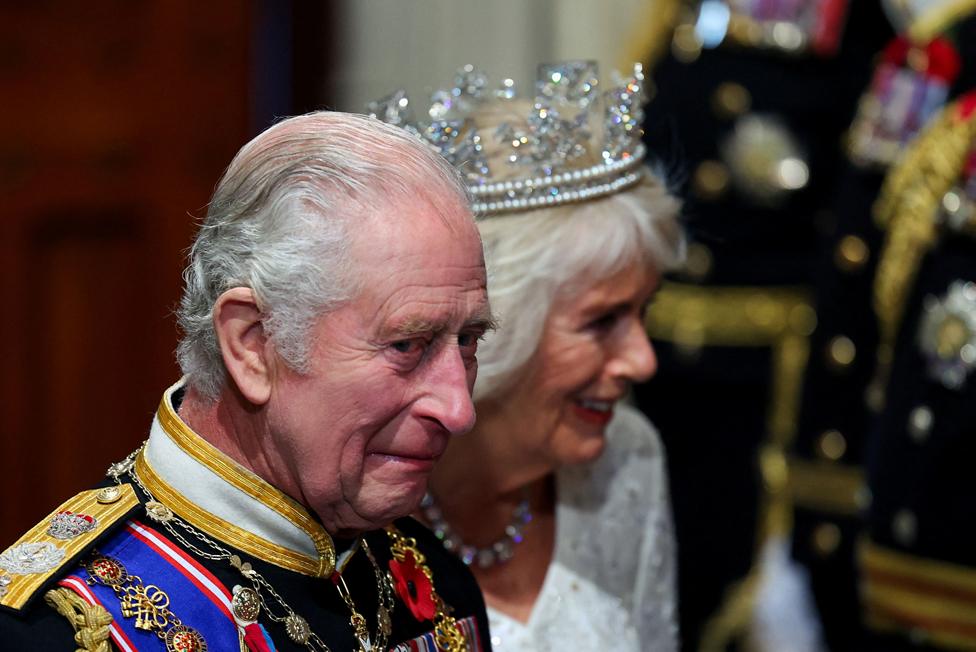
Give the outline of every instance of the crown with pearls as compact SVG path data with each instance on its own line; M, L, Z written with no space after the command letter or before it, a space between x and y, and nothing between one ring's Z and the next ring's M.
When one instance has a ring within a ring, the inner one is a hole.
M433 92L425 117L415 120L407 95L401 90L367 105L368 114L417 134L463 172L473 202L472 209L478 216L491 216L583 201L616 193L637 183L643 177L646 151L642 138L644 76L641 64L635 64L631 77L624 79L615 73L608 89L601 91L597 64L586 60L540 65L532 101L517 99L514 81L504 78L497 89L489 89L487 75L469 65L458 70L452 88ZM492 107L513 119L504 119L487 129L479 126L479 111L493 99Z

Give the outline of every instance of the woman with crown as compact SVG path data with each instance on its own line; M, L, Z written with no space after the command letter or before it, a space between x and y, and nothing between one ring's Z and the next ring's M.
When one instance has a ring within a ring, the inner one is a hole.
M493 646L497 650L596 649L668 651L677 649L674 547L663 449L652 424L624 401L631 383L647 380L655 372L656 359L644 328L644 313L664 272L680 261L685 240L677 220L679 206L658 175L646 166L640 137L642 70L604 90L590 61L542 66L534 100L516 99L510 79L494 94L486 90L486 77L469 66L461 70L452 90L435 93L429 121L414 122L402 92L369 106L373 114L418 132L466 173L486 252L492 308L501 325L479 349L479 374L474 392L479 422L471 433L454 441L436 469L420 514L446 547L470 564L488 603Z

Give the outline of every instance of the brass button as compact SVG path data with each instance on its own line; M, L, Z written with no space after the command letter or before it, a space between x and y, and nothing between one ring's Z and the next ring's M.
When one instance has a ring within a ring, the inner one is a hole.
M763 27L758 21L748 20L731 20L728 26L729 39L734 42L755 46L760 45L763 40Z
M799 27L788 22L784 21L775 23L771 34L773 42L779 47L788 52L798 52L805 44L807 39Z
M853 362L856 355L856 348L852 340L845 336L836 336L828 342L826 351L828 363L834 371L845 371Z
M804 337L810 336L816 328L817 324L817 317L816 312L811 306L804 304L798 304L791 309L789 315L789 322L790 326L795 333Z
M122 490L117 486L109 486L98 491L95 497L97 502L103 504L111 504L116 502L122 497Z
M908 510L900 510L895 515L892 522L892 531L895 538L901 545L910 546L915 542L917 535L917 519L914 513Z
M863 268L869 257L869 248L863 239L857 236L851 235L846 235L838 244L835 253L835 263L838 268L845 272L851 273L858 271Z
M945 212L951 214L955 214L959 212L963 206L963 201L959 193L956 189L952 189L944 194L942 200L942 207Z
M917 443L923 443L928 437L932 429L934 422L934 415L931 409L926 406L922 405L916 407L910 412L908 420L908 432L912 439Z
M941 221L952 230L972 235L976 226L976 201L969 199L965 190L959 187L955 187L944 194L941 202L942 210Z
M817 452L823 459L831 461L837 461L841 459L846 452L847 448L846 438L836 429L830 429L821 434L818 439L817 448Z
M873 500L873 495L868 487L863 485L857 489L854 498L856 507L863 512L871 507Z
M712 96L712 110L719 118L733 119L749 111L752 100L751 95L747 89L740 84L732 82L724 82L717 87Z
M715 160L706 160L699 165L694 173L692 186L694 191L702 200L716 200L727 191L730 181L730 174L728 168L722 163Z
M809 167L805 161L798 157L794 156L788 156L778 161L775 165L775 172L773 178L774 182L778 188L788 191L795 191L803 188L808 184L810 176Z
M712 269L713 263L713 257L709 248L701 243L692 243L688 245L683 271L687 276L696 281L700 282L706 280Z
M820 523L815 528L812 535L812 546L814 551L821 557L827 557L835 553L841 543L842 535L840 529L836 524L830 523Z
M883 410L886 400L886 391L882 382L878 378L874 378L867 386L864 393L864 399L866 407L873 413L878 414Z
M702 43L695 31L695 24L687 23L678 26L675 30L672 40L672 53L676 60L682 63L692 63L700 56L702 48Z

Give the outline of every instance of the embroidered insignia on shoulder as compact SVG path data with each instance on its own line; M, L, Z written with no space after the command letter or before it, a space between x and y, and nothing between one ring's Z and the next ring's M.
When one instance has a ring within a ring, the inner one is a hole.
M107 529L129 513L139 502L132 485L111 486L111 496L106 495L106 489L96 489L80 493L67 501L30 530L15 543L0 554L0 606L20 610L60 569L65 567Z
M873 291L873 301L878 320L879 336L878 363L874 383L885 386L890 373L891 358L915 277L925 257L937 243L945 230L969 233L972 229L966 206L968 190L961 192L976 167L972 146L976 140L976 91L962 96L938 114L900 155L899 162L888 172L874 207L875 223L887 233L879 256ZM963 355L971 357L971 349L967 348Z

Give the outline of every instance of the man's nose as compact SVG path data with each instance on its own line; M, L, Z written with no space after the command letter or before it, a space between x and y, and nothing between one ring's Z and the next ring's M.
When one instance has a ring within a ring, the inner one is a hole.
M455 435L466 433L474 426L476 418L474 405L469 384L469 371L457 347L445 347L433 361L427 377L428 391L421 408L421 415L438 421L450 434Z

